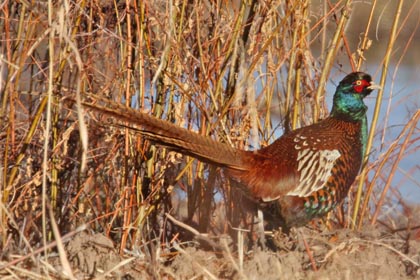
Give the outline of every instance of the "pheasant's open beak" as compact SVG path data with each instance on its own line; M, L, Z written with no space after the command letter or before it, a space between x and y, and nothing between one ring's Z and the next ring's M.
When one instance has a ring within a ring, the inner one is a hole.
M371 90L375 90L375 89L379 90L383 88L382 87L380 85L376 84L372 81L371 83L370 81L370 86L367 87L367 89Z

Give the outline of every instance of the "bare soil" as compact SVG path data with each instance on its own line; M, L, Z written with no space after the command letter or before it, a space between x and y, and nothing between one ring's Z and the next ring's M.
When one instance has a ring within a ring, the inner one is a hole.
M65 252L75 279L275 279L420 279L420 241L404 238L397 234L383 233L373 227L358 233L345 229L322 233L306 228L291 231L289 235L276 233L271 241L275 244L276 250L258 247L240 254L240 250L234 249L230 238L220 237L213 240L220 245L219 249L203 249L196 241L183 244L174 244L173 251L166 251L151 249L153 256L144 253L145 250L126 252L119 254L112 241L102 234L85 231L79 233L65 243ZM29 278L39 278L29 274L43 275L47 274L54 279L68 278L58 254L51 254L46 261L35 255L35 262L29 258L14 265L0 270L0 277L11 277L8 279ZM8 261L4 261L0 264L5 265Z

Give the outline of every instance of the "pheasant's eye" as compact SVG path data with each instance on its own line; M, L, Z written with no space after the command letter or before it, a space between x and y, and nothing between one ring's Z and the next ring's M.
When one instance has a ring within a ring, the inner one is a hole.
M353 83L353 86L354 84L353 88L357 93L361 93L364 89L366 87L370 85L370 83L365 80L358 80Z

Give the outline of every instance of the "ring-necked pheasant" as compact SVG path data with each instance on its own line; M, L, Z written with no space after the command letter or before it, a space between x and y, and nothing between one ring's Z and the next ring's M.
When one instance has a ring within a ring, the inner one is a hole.
M257 151L246 151L237 149L223 143L217 142L208 137L200 135L170 123L110 101L101 100L105 102L105 106L88 103L84 105L135 125L141 134L160 144L170 147L180 152L223 167L231 178L239 182L247 193L256 199L263 201L278 201L282 217L288 226L302 225L314 218L325 214L334 208L346 195L360 169L365 151L367 132L366 106L362 100L379 86L375 85L369 75L361 72L355 72L346 76L337 87L334 97L332 110L329 117L315 124L292 131L280 137L270 145Z

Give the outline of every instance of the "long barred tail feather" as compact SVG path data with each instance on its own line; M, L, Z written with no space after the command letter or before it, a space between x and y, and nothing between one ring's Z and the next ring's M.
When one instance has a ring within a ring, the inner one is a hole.
M207 136L203 136L176 125L139 111L125 106L116 102L105 99L97 96L91 95L91 99L96 101L96 103L90 102L82 102L83 106L115 118L120 122L126 122L128 126L154 142L172 148L177 151L197 158L203 161L225 167L234 170L245 170L243 159L247 156L247 152L232 147L227 144L218 142Z

